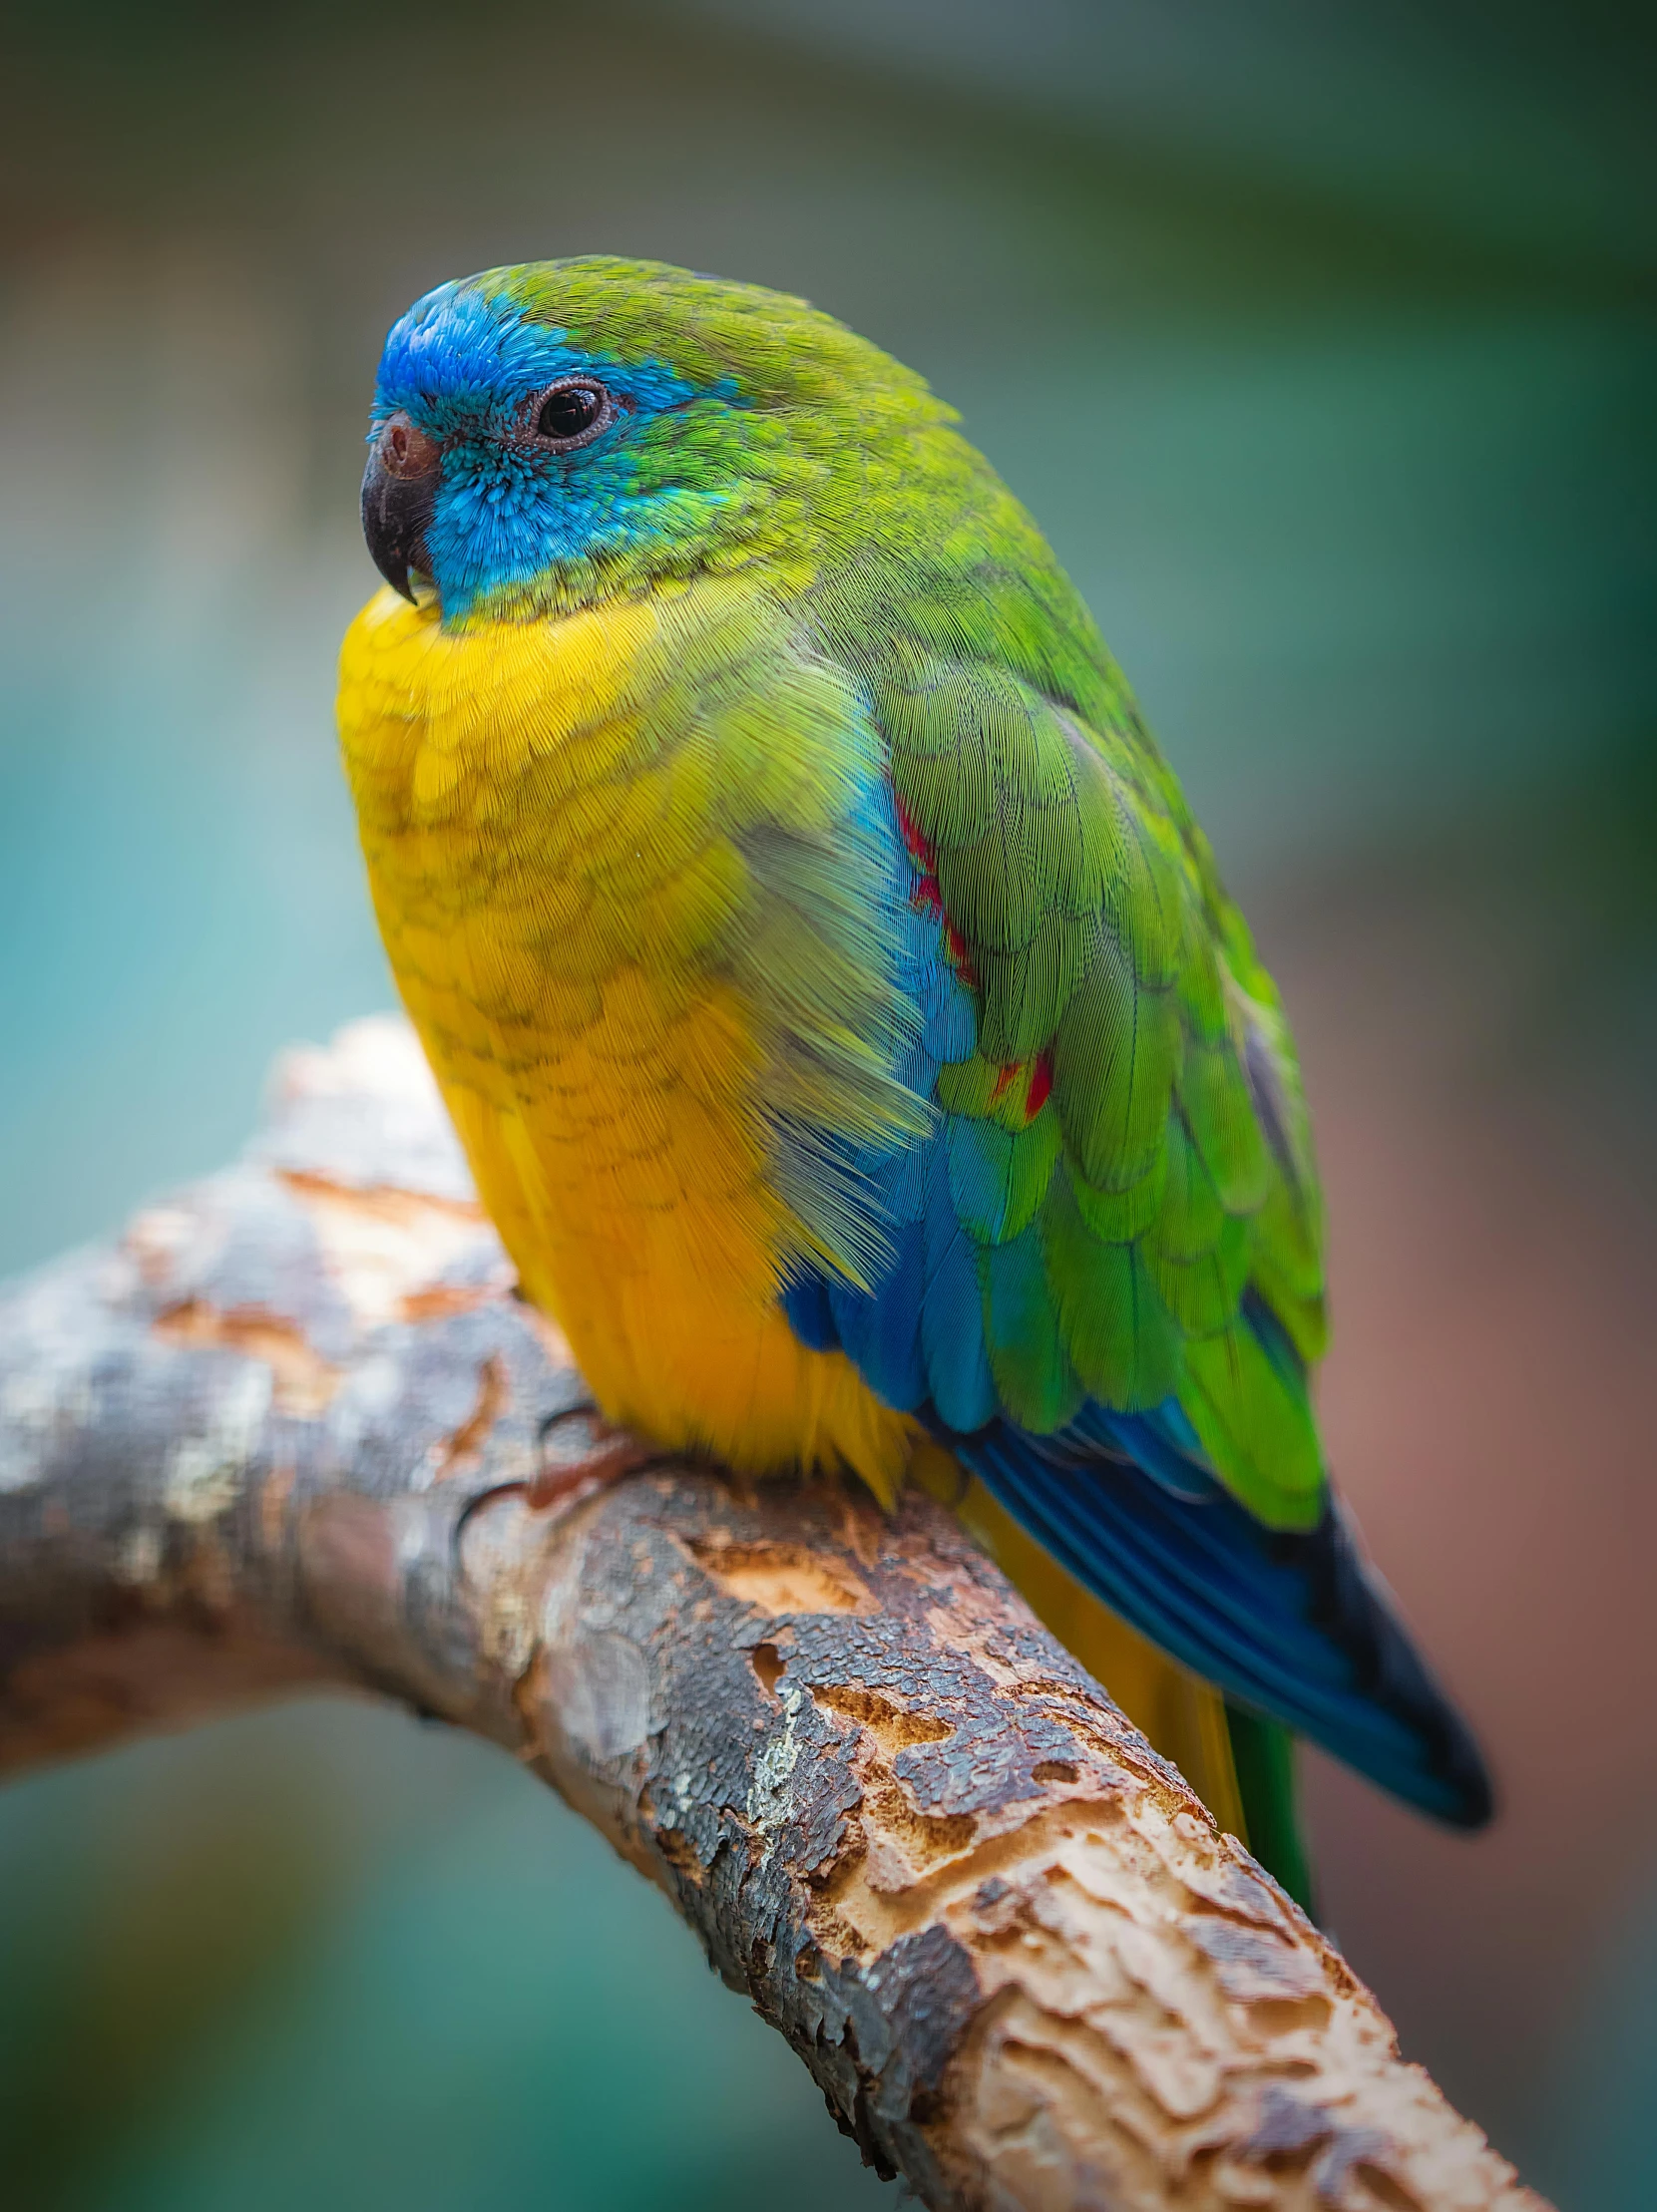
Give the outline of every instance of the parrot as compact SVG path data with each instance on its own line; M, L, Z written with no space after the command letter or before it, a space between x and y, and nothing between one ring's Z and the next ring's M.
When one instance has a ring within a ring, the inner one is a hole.
M889 1510L907 1480L944 1496L1042 1618L1292 1897L1313 1909L1293 1747L1303 1736L1430 1817L1469 1830L1490 1819L1493 1791L1477 1743L1419 1653L1331 1480L1311 1393L1328 1338L1324 1212L1303 1085L1282 1001L1175 779L1085 606L1036 525L922 378L804 299L647 260L590 254L498 268L431 289L392 326L378 367L362 493L363 533L384 584L351 624L341 654L337 723L375 912L395 980L526 1298L562 1328L606 1424L741 1476L859 1480ZM1013 410L1033 401L1014 358L1001 391Z

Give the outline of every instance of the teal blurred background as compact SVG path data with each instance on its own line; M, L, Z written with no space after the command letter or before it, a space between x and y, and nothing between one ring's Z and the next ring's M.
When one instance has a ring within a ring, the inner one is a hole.
M1335 1462L1391 1578L1491 1745L1505 1789L1503 1824L1471 1845L1432 1833L1342 1773L1308 1762L1334 1927L1418 2057L1568 2212L1629 2212L1657 2201L1657 1656L1652 1621L1657 875L1652 40L1624 9L1421 0L708 0L674 6L100 7L61 1L0 17L0 1268L20 1268L112 1226L146 1193L220 1164L249 1131L271 1053L388 1000L329 726L336 639L373 580L355 526L363 414L385 325L430 282L480 265L574 249L642 252L804 291L927 372L1036 512L1092 601L1256 922L1298 1024L1331 1187L1337 1337L1324 1394ZM79 2212L683 2207L873 2207L881 2198L784 2047L712 1980L664 1905L543 1790L487 1748L388 1711L314 1703L69 1768L0 1793L0 2164L8 2205Z

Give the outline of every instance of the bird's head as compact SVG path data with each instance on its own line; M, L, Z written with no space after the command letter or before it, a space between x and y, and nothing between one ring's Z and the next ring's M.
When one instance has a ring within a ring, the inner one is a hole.
M412 598L412 577L430 579L446 622L562 609L659 578L739 561L761 547L789 548L808 562L830 543L850 548L878 522L880 486L902 475L906 433L949 417L919 378L799 299L658 264L597 256L519 265L438 286L393 326L379 366L362 499L365 538L382 575Z

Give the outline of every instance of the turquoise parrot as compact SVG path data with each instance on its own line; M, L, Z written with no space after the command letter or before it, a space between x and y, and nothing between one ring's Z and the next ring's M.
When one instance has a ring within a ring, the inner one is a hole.
M397 981L526 1292L563 1326L604 1415L665 1447L707 1453L748 1474L849 1474L889 1502L907 1478L946 1492L1037 1607L1292 1891L1309 1895L1292 1806L1291 1731L1448 1823L1480 1825L1492 1801L1477 1747L1417 1654L1331 1486L1308 1383L1327 1341L1322 1205L1297 1060L1279 997L1179 790L1083 604L1034 524L921 379L801 300L648 262L589 256L500 269L432 290L389 333L373 405L362 516L385 586L351 626L342 659L339 725L377 914Z

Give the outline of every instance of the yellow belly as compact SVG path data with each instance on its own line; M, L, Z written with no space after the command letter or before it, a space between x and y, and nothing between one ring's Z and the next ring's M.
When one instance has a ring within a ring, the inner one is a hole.
M742 894L740 853L710 826L709 780L718 767L695 748L661 745L678 656L720 623L741 628L741 587L717 583L551 620L445 631L434 613L382 590L352 625L341 656L340 729L378 916L399 987L437 1073L481 1191L533 1297L557 1317L604 1412L673 1447L705 1450L746 1472L848 1466L890 1496L909 1456L915 1425L880 1405L846 1357L803 1348L776 1307L785 1213L769 1186L757 1054L745 1005L700 952Z

